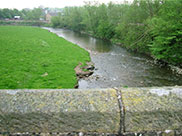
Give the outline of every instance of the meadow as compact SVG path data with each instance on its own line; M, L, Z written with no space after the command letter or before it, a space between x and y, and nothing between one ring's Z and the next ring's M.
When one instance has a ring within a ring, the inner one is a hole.
M29 89L50 88L54 89L59 88L73 88L77 82L76 75L74 69L80 62L84 64L85 62L90 61L89 53L75 44L69 42L64 39L57 36L57 35L40 28L36 27L20 26L0 26L0 89L23 89L27 88Z

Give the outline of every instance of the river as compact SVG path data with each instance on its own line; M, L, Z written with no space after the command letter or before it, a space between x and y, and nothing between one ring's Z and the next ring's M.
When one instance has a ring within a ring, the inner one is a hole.
M112 45L110 42L94 38L85 34L78 33L68 30L62 29L44 28L71 42L76 44L90 52L90 57L96 68L93 75L85 79L81 79L79 82L79 88L85 89L86 88L101 88L124 87L140 87L163 86L169 86L182 85L182 75L179 75L173 72L167 67L160 67L159 65L155 64L153 60L149 57L142 54L136 53L126 50L126 49L116 45Z

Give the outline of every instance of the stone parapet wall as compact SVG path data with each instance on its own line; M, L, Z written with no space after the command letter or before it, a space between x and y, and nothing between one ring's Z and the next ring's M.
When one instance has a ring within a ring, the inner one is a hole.
M154 87L155 88L125 88L103 89L71 89L63 90L59 89L33 90L0 90L0 135L13 134L32 134L67 135L106 135L145 136L182 136L182 87L162 87L158 88Z

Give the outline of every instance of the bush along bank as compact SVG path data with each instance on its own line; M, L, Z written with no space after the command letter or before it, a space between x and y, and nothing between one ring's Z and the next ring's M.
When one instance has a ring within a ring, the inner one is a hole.
M48 22L44 21L40 21L28 20L30 21L24 20L0 20L0 25L10 25L25 26L42 26L49 27L50 25Z
M145 0L135 0L131 3L116 4L112 3L107 4L101 4L89 2L82 7L68 7L63 9L62 13L57 16L52 18L51 22L53 27L66 28L76 31L88 33L93 36L112 41L113 43L120 44L128 49L129 49L148 54L156 60L176 66L182 67L182 19L182 0Z

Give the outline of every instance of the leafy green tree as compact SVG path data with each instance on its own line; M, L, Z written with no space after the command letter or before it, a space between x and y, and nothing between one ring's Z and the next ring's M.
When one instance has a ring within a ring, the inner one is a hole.
M98 7L98 3L94 3L88 2L85 6L86 11L87 13L84 19L86 19L83 21L88 23L86 24L87 26L88 31L93 32L91 33L96 34L97 30L97 27L99 23L99 19L100 15L99 17L97 13L98 8L96 7Z
M114 34L114 30L111 24L108 23L110 22L105 21L101 21L100 20L99 25L97 28L97 36L103 39L111 39L112 38Z
M23 19L28 20L40 20L40 19L44 14L44 10L41 8L35 8L32 10L28 9L24 9L21 11Z
M4 19L4 15L2 9L0 9L0 19Z
M40 8L34 8L32 11L32 15L33 15L32 19L37 20L39 20L42 14L42 9Z
M55 16L51 18L51 22L53 27L60 27L61 25L60 17L59 16Z
M2 10L3 14L3 17L6 18L10 19L13 18L11 10L7 8L6 8Z
M182 5L182 1L180 0L176 0L170 1L172 0L166 0L162 5L160 11L159 10L159 15L155 17L151 20L150 25L152 32L153 40L150 48L153 56L157 59L163 60L170 63L177 65L181 65L182 61L182 8L181 10Z

